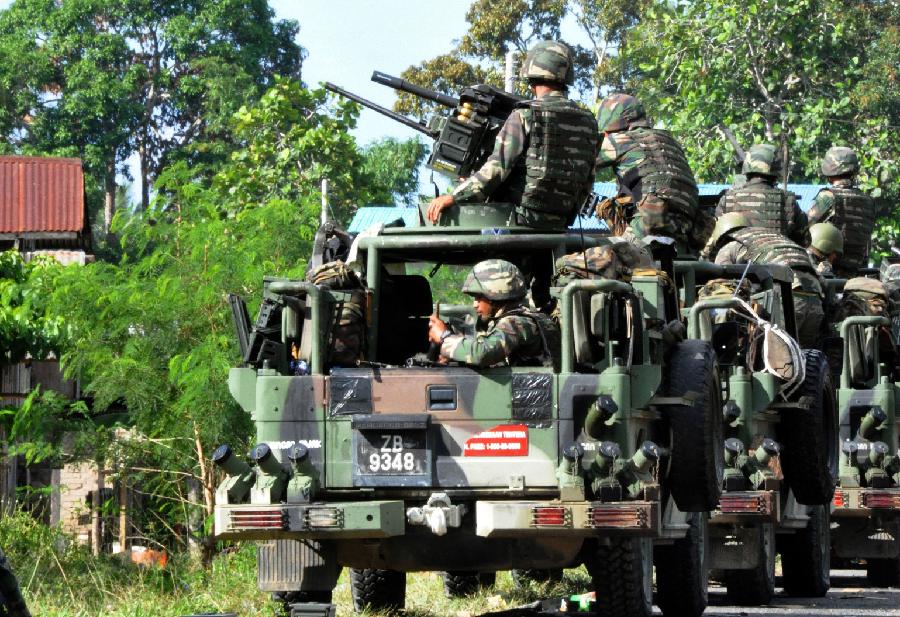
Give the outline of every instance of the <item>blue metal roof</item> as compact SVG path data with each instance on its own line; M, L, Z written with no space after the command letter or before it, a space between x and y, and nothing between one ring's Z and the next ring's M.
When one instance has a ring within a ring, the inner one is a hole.
M358 209L353 218L348 229L349 233L358 233L378 223L386 224L394 221L398 218L402 218L407 227L418 227L418 209L414 207L380 206L367 206ZM798 195L799 206L805 211L809 209L815 196L825 185L797 184L788 184L786 189ZM603 231L607 229L606 224L595 217L586 218L582 217L570 228L576 231L580 229L587 231ZM710 183L698 185L699 193L703 195L716 195L732 186L728 184L718 184ZM616 195L616 183L596 183L593 190L602 197L610 197Z

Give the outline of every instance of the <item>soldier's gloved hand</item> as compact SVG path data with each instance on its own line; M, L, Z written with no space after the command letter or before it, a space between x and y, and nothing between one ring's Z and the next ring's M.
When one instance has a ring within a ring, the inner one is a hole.
M449 332L448 328L442 320L433 314L429 320L429 331L428 335L429 341L439 345L443 340L443 336L445 332Z
M435 224L439 221L442 211L455 204L454 196L450 194L446 194L434 198L430 203L427 210L426 217L428 220Z

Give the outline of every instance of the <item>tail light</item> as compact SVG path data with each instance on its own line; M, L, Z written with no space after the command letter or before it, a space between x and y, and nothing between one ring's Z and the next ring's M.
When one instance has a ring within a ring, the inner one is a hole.
M566 527L571 526L572 522L570 513L568 508L560 506L537 506L532 508L532 518L531 525L534 527Z
M285 512L281 508L269 509L255 509L251 510L247 509L234 510L230 511L229 531L243 531L273 529L288 529L288 518Z
M843 491L835 490L832 502L835 508L841 508L849 506L849 501L847 497Z
M652 521L652 505L645 503L636 503L634 504L603 504L590 507L587 513L587 527L599 529L609 528L614 529L650 529Z
M718 510L724 514L742 514L767 516L772 514L773 510L773 493L769 491L762 492L747 492L723 493L720 499Z
M862 496L862 503L864 507L872 509L896 509L900 508L900 493L883 491L865 491Z

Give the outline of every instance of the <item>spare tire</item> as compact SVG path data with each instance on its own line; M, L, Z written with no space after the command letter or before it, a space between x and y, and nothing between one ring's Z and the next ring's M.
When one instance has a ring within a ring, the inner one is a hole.
M709 342L691 339L683 341L672 350L669 360L668 396L677 397L688 395L694 398L690 404L670 406L666 408L672 439L667 485L678 508L683 512L707 512L715 509L721 496L724 471L724 432L722 412L721 386L714 348Z
M834 491L837 472L839 442L837 408L830 370L826 358L821 351L813 349L803 351L806 362L806 373L804 382L792 398L798 401L805 397L811 402L809 408L793 408L782 411L778 435L784 447L780 457L786 484L792 490L797 501L804 505L821 505L830 503Z

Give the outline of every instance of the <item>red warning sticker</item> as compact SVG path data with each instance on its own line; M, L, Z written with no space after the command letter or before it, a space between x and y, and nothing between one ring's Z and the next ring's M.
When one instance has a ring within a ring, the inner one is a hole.
M464 446L463 455L467 457L490 456L528 456L528 426L517 424L509 425L499 425L476 434L468 439Z

